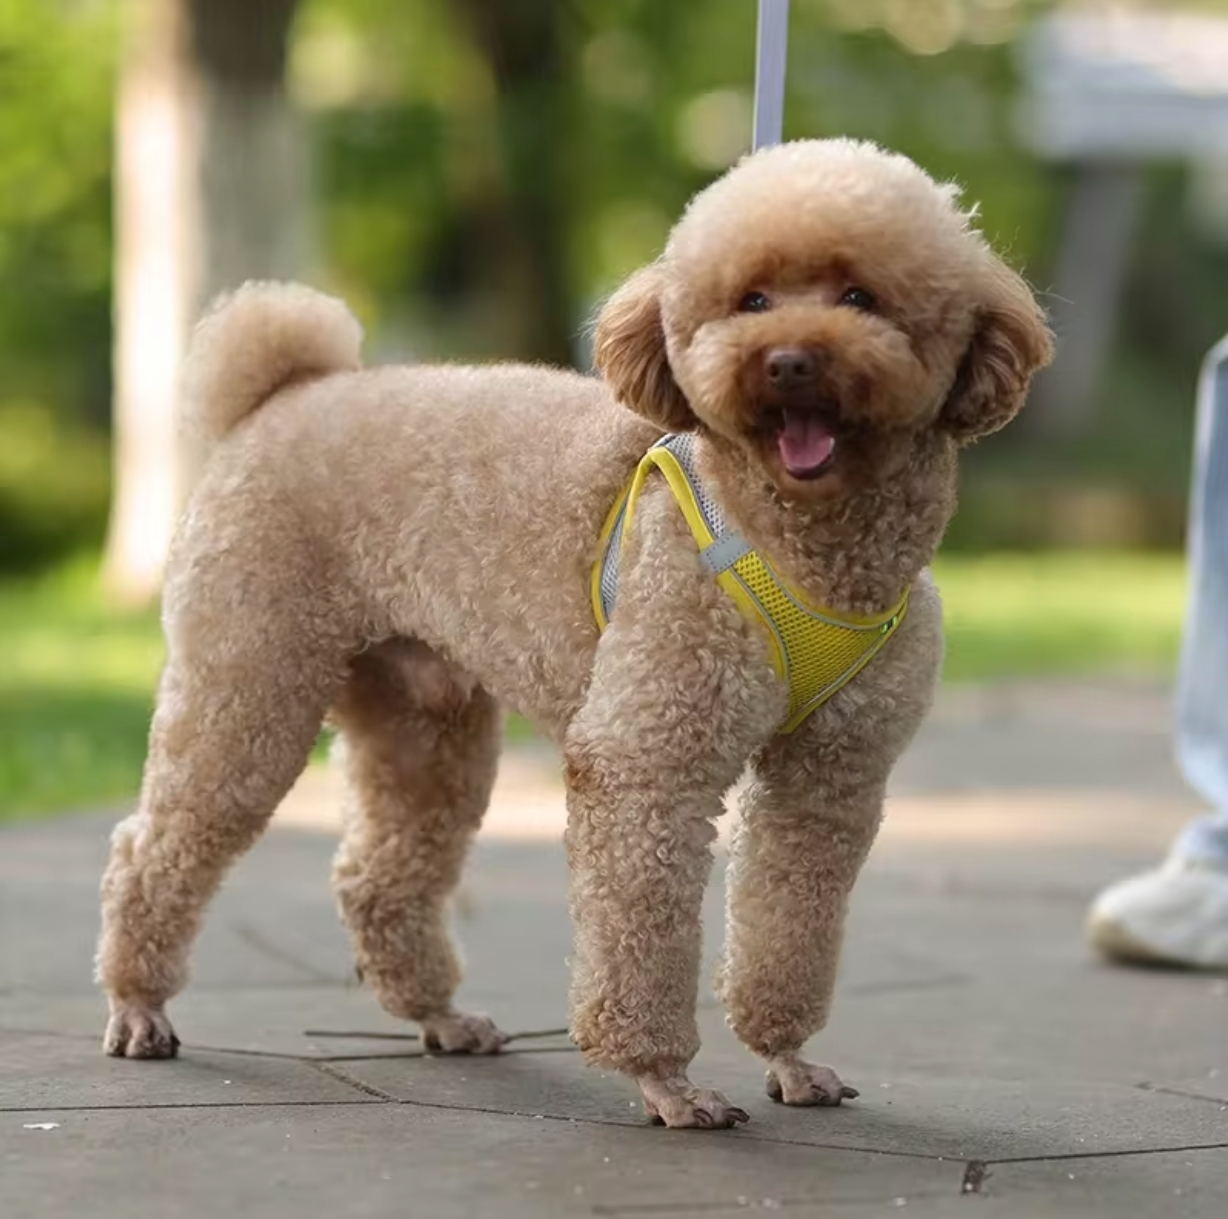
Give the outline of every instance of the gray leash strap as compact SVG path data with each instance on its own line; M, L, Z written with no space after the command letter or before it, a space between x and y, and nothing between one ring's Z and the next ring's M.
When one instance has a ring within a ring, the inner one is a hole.
M753 150L780 143L782 138L785 76L786 72L789 0L758 0L758 14L753 139Z

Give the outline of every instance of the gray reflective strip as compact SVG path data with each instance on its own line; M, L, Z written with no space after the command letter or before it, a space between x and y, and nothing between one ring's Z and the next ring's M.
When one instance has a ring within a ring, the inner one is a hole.
M710 532L718 544L730 532L722 520L715 519L705 504L710 498L705 492L696 468L694 456L694 436L688 433L681 433L666 438L665 445L677 461L683 472L691 489L694 500Z
M599 583L599 594L606 622L611 622L616 602L619 579L619 563L622 540L627 513L627 504L624 502L614 526L611 530L602 559L602 568ZM667 434L653 444L651 448L670 447L670 443L675 437Z
M603 561L603 568L600 583L600 595L603 613L607 624L611 621L617 596L618 581L617 558L617 550L611 542L607 546Z
M727 570L752 550L749 543L737 533L730 532L714 541L700 553L700 558L712 574L719 574Z
M602 558L602 569L599 584L599 591L603 612L608 623L612 618L617 597L619 572L619 557L626 514L625 503L607 540L605 552Z
M718 574L731 566L752 548L739 535L725 528L722 522L715 520L705 506L706 495L702 491L694 461L694 437L686 433L665 435L651 447L666 447L677 461L690 486L696 503L710 531L716 540L699 555L711 574ZM602 559L602 568L599 584L599 595L607 622L611 621L617 597L621 543L626 517L625 503L611 532Z

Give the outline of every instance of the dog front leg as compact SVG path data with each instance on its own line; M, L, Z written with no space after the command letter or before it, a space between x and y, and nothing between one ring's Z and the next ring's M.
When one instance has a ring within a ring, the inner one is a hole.
M727 943L718 985L732 1028L743 1043L768 1063L768 1095L792 1105L836 1105L857 1095L829 1067L808 1063L800 1055L805 1042L825 1026L829 1014L849 895L881 820L882 784L841 789L820 782L808 770L773 767L771 754L786 752L788 745L775 745L758 760L755 779L744 797L728 875Z
M722 806L717 790L670 790L676 785L649 781L657 766L629 766L597 748L573 749L567 756L569 818L566 837L571 877L571 910L575 933L571 1009L571 1033L590 1063L629 1074L639 1084L649 1116L667 1125L725 1127L748 1119L720 1093L692 1086L686 1072L700 1045L695 1013L701 950L700 905L712 862L713 823Z
M768 662L766 644L701 565L687 527L666 487L654 484L644 491L626 553L614 618L599 642L585 701L568 727L564 745L569 811L566 839L571 875L571 910L575 933L571 1001L571 1033L589 1061L635 1078L650 1116L669 1126L726 1127L747 1118L720 1093L695 1088L685 1074L699 1046L695 1013L701 949L700 907L724 792L736 781L753 752L770 737L784 710L787 695Z
M719 1092L694 1087L686 1075L700 1044L695 1013L701 953L701 904L724 794L737 779L753 750L769 735L780 712L769 666L762 664L763 696L746 699L735 695L761 692L713 659L708 674L674 673L643 639L625 649L623 633L613 626L605 638L587 701L569 730L564 749L568 797L567 849L571 878L570 904L575 936L571 997L571 1035L591 1063L626 1073L638 1083L648 1115L665 1125L722 1128L748 1119Z

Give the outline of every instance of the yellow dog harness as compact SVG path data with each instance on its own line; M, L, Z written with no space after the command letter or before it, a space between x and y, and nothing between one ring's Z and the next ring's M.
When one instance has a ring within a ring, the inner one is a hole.
M637 500L648 476L655 468L664 476L697 543L702 562L747 617L767 629L772 666L790 690L787 716L779 731L788 734L857 675L871 661L895 631L907 612L908 590L886 615L874 618L850 615L813 607L775 571L770 562L727 524L723 511L697 474L692 434L667 435L645 455L609 515L601 536L601 552L592 574L592 602L599 628L606 629L617 597L619 557Z

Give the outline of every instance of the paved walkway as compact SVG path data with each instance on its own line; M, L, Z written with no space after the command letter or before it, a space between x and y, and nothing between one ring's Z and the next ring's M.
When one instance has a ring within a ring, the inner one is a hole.
M525 1036L500 1060L431 1060L352 980L347 947L327 894L336 790L327 775L313 771L286 803L272 832L237 870L215 905L196 954L195 982L173 1007L184 1055L175 1063L115 1063L99 1053L103 1009L89 982L97 883L112 814L64 818L0 833L0 1215L5 1219L214 1219L219 1216L717 1216L749 1209L825 1215L1205 1217L1228 1215L1228 980L1110 969L1089 959L1080 937L1084 905L1098 885L1154 857L1191 807L1169 763L1163 698L1145 689L1049 688L949 694L899 774L887 828L856 896L835 1019L815 1052L861 1088L862 1099L840 1110L782 1110L764 1096L760 1072L724 1029L717 1006L705 995L705 1044L695 1075L728 1091L752 1114L751 1125L730 1133L672 1132L646 1127L628 1085L586 1068L554 1029L563 1023L568 943L560 830L562 803L550 759L528 751L511 758L459 909L470 969L464 999ZM713 882L708 926L719 929L720 886Z

